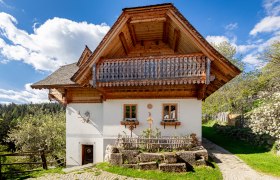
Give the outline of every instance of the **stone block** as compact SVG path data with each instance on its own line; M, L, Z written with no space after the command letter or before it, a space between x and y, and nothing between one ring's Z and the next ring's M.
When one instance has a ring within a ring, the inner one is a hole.
M202 155L203 158L198 160L196 160L195 165L198 166L203 166L204 165L205 166L206 165L206 161L205 160L203 156Z
M142 153L138 155L139 157L140 162L150 162L154 161L158 162L163 160L163 154L161 153Z
M138 154L141 152L138 150L120 150L120 151L123 155L123 160L124 164L135 164L139 162Z
M184 163L177 163L171 164L161 163L163 164L159 164L159 170L160 170L164 172L186 172L186 164Z
M202 159L200 158L201 156L204 157L205 160L208 160L208 151L205 149L200 150L194 151L196 158L197 159Z
M171 164L172 163L176 163L177 161L177 157L176 153L171 152L169 153L163 153L164 163Z
M105 162L109 162L111 157L111 154L114 153L119 153L119 152L118 148L112 145L107 145L105 152L105 159L104 157Z
M175 154L178 156L178 160L182 161L191 165L195 165L195 153L192 151L180 151Z
M122 164L122 167L131 168L135 169L139 169L139 165L137 164Z
M142 170L157 170L158 168L157 162L146 162L144 163L139 163L139 168Z
M122 153L112 153L110 159L109 158L109 163L113 165L118 165L119 167L122 163L123 165L123 162Z

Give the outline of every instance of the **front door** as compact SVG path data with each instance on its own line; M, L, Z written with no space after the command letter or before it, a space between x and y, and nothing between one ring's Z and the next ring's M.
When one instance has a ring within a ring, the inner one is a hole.
M82 165L90 163L93 163L93 145L82 145Z

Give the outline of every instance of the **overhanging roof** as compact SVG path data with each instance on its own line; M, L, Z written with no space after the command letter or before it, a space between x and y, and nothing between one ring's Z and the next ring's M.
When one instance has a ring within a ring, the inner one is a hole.
M210 45L204 38L174 6L170 3L147 6L128 8L124 8L122 13L117 20L110 30L105 36L95 50L84 64L80 66L79 70L75 73L71 79L79 84L88 84L88 79L91 74L91 68L93 64L100 60L100 58L108 56L108 49L112 49L114 47L110 47L110 43L114 41L119 38L118 35L122 32L121 30L126 27L128 23L135 21L141 22L141 18L146 20L146 22L153 18L157 18L156 22L161 19L156 17L163 17L168 19L170 21L169 23L181 32L182 39L187 39L192 46L186 46L186 43L182 40L183 43L179 43L179 47L180 51L177 53L184 53L188 49L192 49L192 53L198 52L202 52L212 60L213 65L219 72L223 76L223 84L227 82L240 73L241 71ZM142 23L143 26L147 25L143 19L141 23L136 25L140 28ZM146 13L149 17L143 17ZM154 22L151 22L151 27ZM162 22L164 19L162 18Z
M75 62L72 64L66 65L61 67L50 75L44 79L31 85L31 87L36 89L49 88L65 87L69 86L68 87L78 86L78 84L77 84L70 79L73 75L78 69L78 67Z

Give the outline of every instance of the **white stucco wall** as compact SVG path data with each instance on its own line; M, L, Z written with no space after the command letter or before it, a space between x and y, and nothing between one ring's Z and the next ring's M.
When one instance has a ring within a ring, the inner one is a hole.
M116 137L120 132L121 134L124 132L129 135L130 131L125 127L120 125L120 122L123 118L123 104L137 104L137 118L140 124L137 128L133 130L134 134L139 135L141 134L143 130L147 129L150 126L147 122L148 112L151 112L152 117L154 121L152 127L160 130L163 136L180 135L184 135L192 133L196 133L199 138L201 138L201 107L202 103L201 100L193 99L141 99L137 100L107 100L103 102L103 121L103 125L104 137ZM163 104L167 103L174 103L178 104L178 120L181 121L181 125L176 127L178 128L176 130L174 126L166 126L165 130L160 123L162 119ZM147 106L148 104L152 104L153 108L148 110Z
M74 166L82 164L82 145L84 144L93 145L93 149L94 157L93 155L94 162L99 162L103 161L103 156L99 156L103 153L103 140L102 136L103 126L103 103L72 103L67 105L66 112L66 158L67 166ZM90 111L90 118L89 123L84 123L79 113L83 116L86 111Z
M184 135L193 133L197 134L198 138L201 138L201 108L202 104L201 100L193 99L143 99L135 100L129 99L131 100L107 100L102 103L72 103L67 105L66 112L66 154L67 166L81 165L82 161L82 144L89 144L94 145L94 162L103 162L104 152L107 145L114 142L113 139L124 132L129 135L130 131L119 123L123 120L123 104L137 104L137 118L140 124L133 131L134 135L140 135L142 131L148 128L149 126L147 122L148 112L150 112L154 121L152 127L160 130L163 136L180 135ZM164 128L160 123L162 119L163 104L167 103L176 103L178 110L178 120L181 121L181 125L177 126L176 130L174 126L167 126ZM90 119L89 123L83 123L78 111L82 116L86 111L90 111ZM152 104L153 108L148 110L147 106L148 104Z

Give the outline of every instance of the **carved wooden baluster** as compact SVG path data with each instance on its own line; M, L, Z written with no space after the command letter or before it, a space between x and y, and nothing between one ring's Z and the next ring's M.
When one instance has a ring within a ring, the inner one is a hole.
M109 82L110 81L111 71L110 73L111 69L111 64L108 60L107 65L108 66L107 73L107 81Z
M167 77L168 79L171 75L171 74L172 69L171 71L171 66L170 62L171 64L171 60L172 59L168 58L167 63Z
M107 77L108 81L108 83L111 79L111 62L108 61L108 69L107 73L108 79Z
M148 79L152 78L151 77L151 61L152 60L148 59Z
M141 79L142 79L142 59L137 59L138 63L138 67L137 65L138 71L138 78Z
M191 76L192 67L192 63L193 59L194 58L190 57L188 59L188 76Z
M187 77L188 75L188 71L187 73L188 67L188 57L184 57L184 75L182 76Z
M125 66L126 72L125 70L126 74L126 80L130 79L129 78L129 61L126 61Z
M107 69L106 64L104 61L103 66L103 80L105 83L106 79L106 67Z
M178 77L182 77L183 75L184 65L183 61L184 63L183 59L184 61L183 57L179 57L178 59L179 63L178 69L179 67L178 72Z
M211 61L208 57L207 60L207 65L206 78L206 84L209 84L210 82L210 71Z
M123 65L123 61L118 62L120 63L120 80L123 80L124 78L124 72Z
M116 70L115 79L118 80L119 80L119 75L121 72L119 70L119 60L117 60L116 63Z
M200 63L201 65L201 57L202 56L198 57L197 66L197 76L200 76L201 74Z
M191 75L196 76L196 67L197 61L197 57L194 57L193 66L193 74Z
M205 57L202 57L202 66L201 70L202 72L200 73L205 74L206 74L205 71Z
M125 72L126 74L125 69L125 61L122 61L122 80L125 80Z
M153 73L153 60L151 59L149 59L149 71L150 69L149 74L149 78L152 79Z
M153 78L152 77L152 59L149 59L149 79Z
M175 59L174 71L176 71L174 73L175 77L178 77L179 73L179 68L180 70L179 65L179 60L177 56Z
M163 78L163 63L162 59L159 59L159 69L160 67L159 72L159 78L158 76L159 79Z
M172 56L170 59L170 73L169 77L172 78L170 77L174 77L174 72L175 74L174 69L175 65L174 67L175 63L174 64L175 60Z
M128 60L128 79L131 79L131 60Z
M100 82L101 80L102 82L102 74L103 68L102 64L103 63L99 64L98 69L99 78L98 76Z
M96 63L93 64L92 75L92 83L93 81L92 86L95 87L96 87L96 78L97 80L96 71Z

